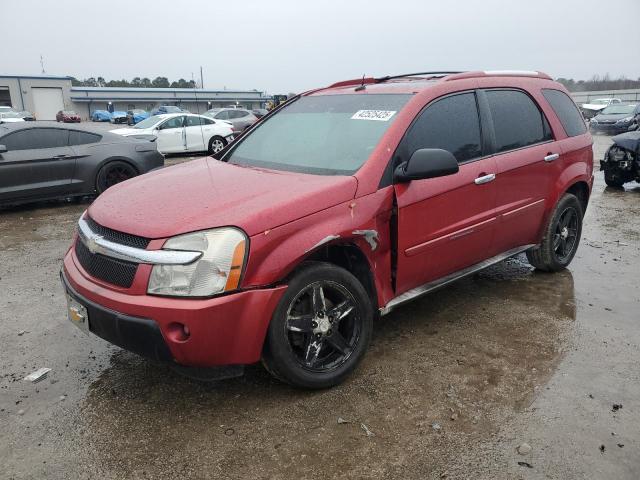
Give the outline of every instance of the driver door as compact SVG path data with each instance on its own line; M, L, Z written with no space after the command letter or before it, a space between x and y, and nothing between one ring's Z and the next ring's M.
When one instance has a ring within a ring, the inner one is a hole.
M494 182L496 170L495 160L491 157L483 157L483 145L478 111L474 92L464 92L435 100L422 111L412 125L398 148L396 157L401 161L409 158L414 151L423 148L440 148L453 153L459 164L459 172L448 176L413 181L395 184L398 213L396 293L399 294L477 263L491 256L491 247L496 226L495 204L496 194Z
M184 123L185 119L185 115L180 115L168 119L159 125L156 132L158 149L161 153L178 153L186 151L186 135Z

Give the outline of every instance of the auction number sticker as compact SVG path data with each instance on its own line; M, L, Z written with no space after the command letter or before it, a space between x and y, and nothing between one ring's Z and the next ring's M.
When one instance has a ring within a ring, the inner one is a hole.
M397 111L376 110L358 110L350 119L363 120L388 121Z

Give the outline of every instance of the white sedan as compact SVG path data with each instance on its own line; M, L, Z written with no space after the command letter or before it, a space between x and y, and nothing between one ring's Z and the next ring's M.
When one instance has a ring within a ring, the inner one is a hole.
M157 137L157 150L164 154L187 152L199 152L206 151L210 153L217 153L233 140L233 133L231 124L225 121L215 120L205 116L185 113L171 113L152 116L142 121L130 128L121 128L110 131L124 136L143 135L152 135Z
M11 111L0 111L0 123L5 123L22 122L25 120L17 113L19 112Z

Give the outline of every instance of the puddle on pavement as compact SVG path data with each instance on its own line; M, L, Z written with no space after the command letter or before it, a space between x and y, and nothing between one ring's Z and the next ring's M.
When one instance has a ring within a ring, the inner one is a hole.
M87 464L99 464L106 470L127 472L130 476L152 471L178 474L196 461L199 471L224 472L230 477L247 475L262 478L276 473L304 475L340 457L341 471L361 475L396 468L383 458L388 447L401 452L438 450L439 459L429 458L430 469L479 439L497 431L497 422L527 407L560 360L576 315L572 274L568 270L555 275L534 273L523 259L512 259L404 307L379 320L369 352L357 371L342 385L328 391L308 392L292 389L272 379L259 365L248 367L243 378L216 383L202 383L181 377L165 366L157 365L120 350L112 355L110 364L89 387L80 417ZM362 422L376 435L363 438ZM337 424L338 416L351 423ZM441 430L433 430L432 423L441 424Z

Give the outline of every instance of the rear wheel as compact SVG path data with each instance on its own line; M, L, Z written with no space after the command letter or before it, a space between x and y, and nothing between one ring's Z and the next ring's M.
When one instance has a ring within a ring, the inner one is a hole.
M209 154L212 154L217 153L223 149L227 144L226 139L225 141L222 137L216 136L215 136L210 139L208 149Z
M99 195L100 194L110 187L116 184L129 179L137 175L138 173L132 165L124 161L112 161L103 166L98 173L96 181L96 189Z
M575 195L567 193L561 199L554 210L551 220L546 230L541 244L526 252L527 257L530 263L539 270L552 272L562 270L570 264L578 248L581 234L583 214L582 206Z
M294 386L315 389L326 388L340 383L356 366L362 358L368 346L372 332L373 310L371 302L363 286L350 272L331 264L318 262L308 264L293 277L275 312L269 327L263 359L266 368L276 377Z

